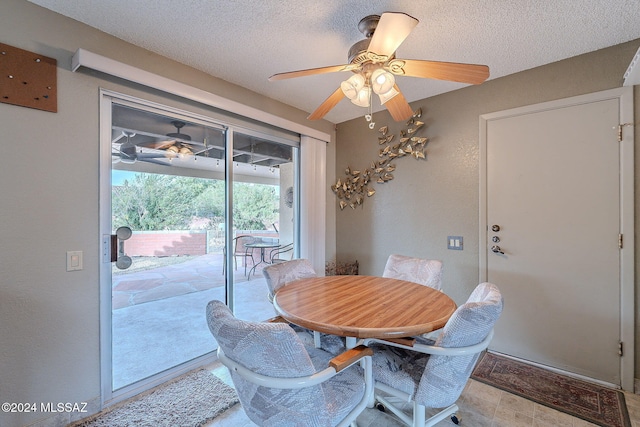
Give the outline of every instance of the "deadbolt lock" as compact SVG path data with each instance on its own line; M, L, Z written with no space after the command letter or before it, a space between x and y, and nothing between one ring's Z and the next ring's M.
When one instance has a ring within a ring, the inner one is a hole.
M492 224L491 229L493 232L497 232L500 231L500 226L498 225L493 225Z

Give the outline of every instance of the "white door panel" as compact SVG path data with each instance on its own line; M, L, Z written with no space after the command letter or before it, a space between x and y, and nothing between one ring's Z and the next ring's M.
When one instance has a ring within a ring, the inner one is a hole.
M486 139L482 158L486 160L483 180L486 186L481 205L486 211L481 226L487 228L481 236L485 252L481 257L481 268L487 280L499 286L504 295L506 309L497 325L491 348L496 351L617 385L621 383L618 343L621 339L621 291L619 235L621 229L620 170L620 144L617 139L617 126L620 122L619 98L610 98L581 103L561 102L552 107L546 104L486 119ZM496 233L490 229L494 224L501 228Z

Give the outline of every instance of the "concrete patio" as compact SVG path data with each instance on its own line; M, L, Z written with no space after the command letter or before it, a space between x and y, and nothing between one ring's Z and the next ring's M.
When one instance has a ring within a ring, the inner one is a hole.
M213 299L224 300L223 254L208 254L180 263L143 271L113 275L112 318L113 390L117 389L214 350L216 346L206 324L205 313L206 304ZM267 289L261 268L264 264L258 266L249 281L244 274L244 268L239 264L234 274L236 316L250 320L264 320L273 316L274 311L266 296Z

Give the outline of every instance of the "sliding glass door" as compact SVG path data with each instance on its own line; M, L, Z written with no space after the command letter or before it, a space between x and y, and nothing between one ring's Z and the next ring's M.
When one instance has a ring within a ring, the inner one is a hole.
M278 137L216 121L205 116L116 96L103 96L102 118L109 123L102 128L102 201L109 206L101 210L103 255L101 276L102 298L103 393L108 400L124 397L205 362L217 345L209 333L204 314L207 302L216 299L227 302L240 318L263 320L273 316L273 308L266 297L267 291L261 269L270 263L297 255L297 147Z
M261 270L270 264L290 259L297 255L298 248L297 241L298 232L296 225L297 199L295 182L297 149L291 146L266 139L245 130L233 133L233 224L231 237L233 252L233 292L231 296L236 315L247 320L263 320L274 316L274 311L269 303L265 312L265 302L268 302L266 284Z

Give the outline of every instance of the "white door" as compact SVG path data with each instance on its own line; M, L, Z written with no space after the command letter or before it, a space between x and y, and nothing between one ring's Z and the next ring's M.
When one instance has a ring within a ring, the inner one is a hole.
M492 350L612 384L628 387L627 376L633 382L633 211L625 205L627 196L633 201L633 128L623 127L624 141L618 141L618 127L632 108L631 92L619 89L481 116L481 168L480 259L481 279L495 283L504 294L505 310L497 325ZM624 342L624 355L622 363L619 351L620 342ZM620 240L626 233L627 245L621 248Z

